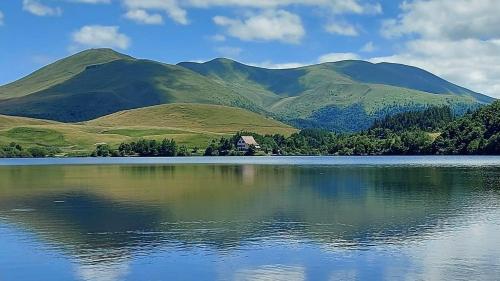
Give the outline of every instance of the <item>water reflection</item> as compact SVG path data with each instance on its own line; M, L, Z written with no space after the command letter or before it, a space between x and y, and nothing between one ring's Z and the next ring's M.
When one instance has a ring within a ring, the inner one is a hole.
M494 167L472 168L402 167L301 166L207 165L154 165L150 166L98 166L0 167L0 247L9 241L15 251L22 243L36 251L43 247L50 252L62 253L62 258L77 267L72 279L79 280L139 280L150 279L167 280L182 276L184 280L271 280L322 280L391 279L451 276L460 278L472 273L483 274L486 279L499 271L500 258L499 239L491 234L500 231L499 194L500 171ZM33 268L32 264L21 260L6 262L8 257L0 252L0 267L6 267L7 277L15 276L15 267ZM15 239L20 233L31 233L37 242Z

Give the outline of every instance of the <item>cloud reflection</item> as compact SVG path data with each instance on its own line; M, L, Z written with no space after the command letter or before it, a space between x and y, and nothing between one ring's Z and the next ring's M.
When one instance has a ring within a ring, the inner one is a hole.
M236 272L234 278L235 281L301 281L306 280L305 268L301 266L272 265L266 265L253 268L243 269Z
M77 278L78 278L84 281L116 281L123 280L127 276L130 271L130 267L129 262L125 260L119 261L107 261L98 263L88 264L81 264L77 265L76 272Z

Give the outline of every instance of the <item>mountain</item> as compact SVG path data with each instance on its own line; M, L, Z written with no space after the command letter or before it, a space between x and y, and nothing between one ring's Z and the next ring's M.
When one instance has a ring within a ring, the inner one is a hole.
M0 99L4 99L24 96L50 88L52 86L62 83L67 80L84 71L88 66L102 64L118 60L128 60L133 58L114 51L110 49L92 49L58 61L43 68L21 79L9 84L0 87Z
M433 106L447 105L459 113L493 102L492 98L479 94L446 81L426 71L414 67L386 63L374 64L362 61L346 61L314 65L292 69L268 69L250 66L227 59L217 59L204 63L185 62L173 65L129 57L107 49L93 49L79 53L48 66L16 82L0 87L0 113L4 114L70 122L86 121L123 110L162 104L185 103L215 104L243 108L266 116L270 116L298 127L320 127L340 131L354 131L368 128L376 120L391 114Z
M332 64L337 71L347 76L356 81L365 83L391 85L392 86L407 88L435 94L453 94L463 96L469 96L486 103L491 103L493 99L456 85L426 71L418 68L400 64L388 63L381 63L375 64L362 61L344 61Z
M397 64L383 63L375 64L363 61L345 61L315 65L292 69L267 69L250 66L226 59L216 59L205 63L180 63L180 65L197 72L238 92L250 91L249 95L266 97L266 99L253 98L260 106L299 127L323 127L340 131L354 131L368 128L373 121L395 113L420 109L429 106L451 106L458 114L482 104L489 104L495 99L474 92L453 84L419 68Z
M122 110L161 104L181 102L196 103L207 103L229 105L252 109L258 111L253 105L251 101L215 83L203 76L182 67L145 60L132 59L127 57L100 64L88 64L83 71L53 86L31 94L8 99L0 100L0 113L10 115L17 115L68 122L83 121L92 119ZM65 65L79 63L81 57L87 57L91 54L99 54L100 50L93 50L86 52L80 53L65 60ZM28 77L24 79L27 84L36 84L34 79ZM48 76L42 68L40 76ZM63 73L64 66L56 72ZM18 81L17 85L23 85L25 82Z

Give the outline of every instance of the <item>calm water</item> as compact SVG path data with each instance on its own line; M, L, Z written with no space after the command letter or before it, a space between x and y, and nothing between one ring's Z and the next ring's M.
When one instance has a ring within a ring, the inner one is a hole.
M500 275L500 157L375 157L307 158L234 158L190 159L191 164L185 159L101 159L99 165L92 165L93 159L36 160L0 160L0 281L89 280L289 280L498 280Z

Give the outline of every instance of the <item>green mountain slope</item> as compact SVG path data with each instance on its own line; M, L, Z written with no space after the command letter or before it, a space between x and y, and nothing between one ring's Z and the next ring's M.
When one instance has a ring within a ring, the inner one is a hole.
M97 49L83 52L48 66L20 80L0 88L0 113L4 114L70 122L85 121L123 110L162 104L180 103L216 104L244 108L301 127L321 127L339 131L353 131L367 129L375 120L391 114L433 106L445 105L460 113L492 102L491 98L455 85L421 69L397 64L375 64L359 61L347 61L314 65L293 69L268 69L250 66L226 59L217 59L204 63L192 63L188 62L170 65L147 60L140 60L116 53L108 49Z
M116 52L110 49L92 49L90 50L84 51L64 59L60 60L41 69L21 79L9 84L0 87L0 99L5 99L24 96L43 90L63 82L85 70L87 66L105 63L120 59L132 59L131 57Z
M104 64L88 66L84 71L57 85L27 96L0 101L0 113L11 115L20 115L36 118L56 120L66 122L73 122L89 120L122 110L161 104L182 102L195 103L203 103L227 105L250 109L259 113L259 109L250 100L194 72L178 66L168 65L146 60L120 59Z
M494 99L457 86L423 70L413 67L388 63L376 64L360 61L346 61L322 64L293 69L273 70L244 65L227 59L217 59L206 63L180 63L179 65L193 70L238 92L242 92L239 88L251 89L253 95L269 97L265 102L260 102L259 105L287 121L300 127L321 127L341 131L354 131L368 128L373 121L390 114L432 106L449 106L460 113L483 104L491 103Z
M424 92L439 94L451 94L463 96L470 96L482 102L489 103L493 102L493 98L479 94L451 83L433 74L419 68L400 64L388 63L381 63L375 64L363 61L343 61L330 64L334 69L356 81L367 83L388 85L412 89Z

